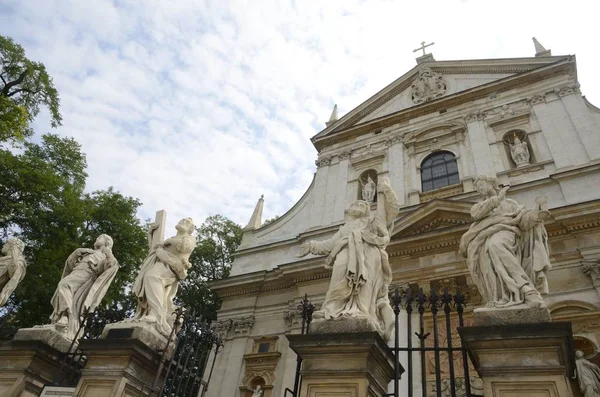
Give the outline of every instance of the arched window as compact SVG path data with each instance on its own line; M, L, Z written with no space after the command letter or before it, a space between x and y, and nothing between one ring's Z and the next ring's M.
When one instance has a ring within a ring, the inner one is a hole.
M460 182L457 164L455 156L449 152L437 152L430 155L424 159L421 165L421 170L422 192L434 190L450 185L457 184Z

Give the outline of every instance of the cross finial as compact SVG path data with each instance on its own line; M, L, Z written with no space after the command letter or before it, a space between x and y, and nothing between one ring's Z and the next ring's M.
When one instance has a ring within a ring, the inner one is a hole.
M413 52L418 52L416 51L423 50L423 55L427 54L425 52L425 48L431 46L435 44L434 42L428 43L430 44L425 44L426 42L424 41L422 42L421 43L421 47L418 48L413 50Z

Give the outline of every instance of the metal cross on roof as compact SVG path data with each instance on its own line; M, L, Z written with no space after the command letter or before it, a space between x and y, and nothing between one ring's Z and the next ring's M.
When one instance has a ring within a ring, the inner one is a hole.
M421 47L418 48L413 50L413 52L418 52L416 51L423 50L423 55L427 54L425 52L425 48L431 46L435 44L436 43L432 42L431 43L426 45L425 43L427 42L423 41L421 44Z

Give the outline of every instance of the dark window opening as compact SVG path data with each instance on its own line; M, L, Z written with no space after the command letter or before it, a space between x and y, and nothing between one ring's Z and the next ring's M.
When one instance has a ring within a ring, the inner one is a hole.
M443 187L460 183L457 164L455 156L449 152L437 152L425 158L421 166L421 170L422 192L438 189Z

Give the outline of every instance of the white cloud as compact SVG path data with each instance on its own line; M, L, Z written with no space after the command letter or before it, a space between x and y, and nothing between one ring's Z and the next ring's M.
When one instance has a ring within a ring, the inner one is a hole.
M322 128L336 102L344 114L415 65L413 50L423 40L436 41L433 52L437 60L533 56L532 35L557 54L577 53L581 88L592 102L600 103L600 83L595 75L599 57L595 41L595 14L592 3L582 0L569 2L568 13L562 1L433 1L425 2L339 0L319 1L214 1L180 0L113 1L7 0L0 5L0 34L11 36L25 47L28 57L45 63L60 91L64 124L58 132L75 137L82 145L89 159L89 190L113 187L144 202L140 215L144 219L162 207L168 210L170 225L183 216L192 216L198 222L217 212L245 225L260 194L265 193L265 218L286 212L305 191L312 179L316 152L308 139ZM47 115L41 114L35 125L40 133L48 131Z

